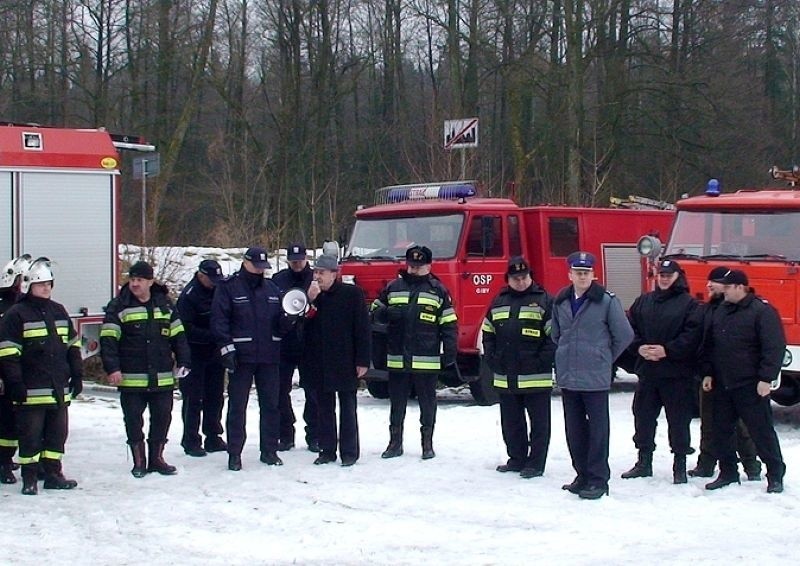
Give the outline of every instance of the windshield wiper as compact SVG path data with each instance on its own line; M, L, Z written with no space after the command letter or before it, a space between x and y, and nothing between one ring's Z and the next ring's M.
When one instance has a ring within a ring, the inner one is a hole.
M698 259L702 257L697 254L678 252L680 253L672 253L663 255L661 259L682 258L687 259L691 258Z
M763 254L750 254L742 256L743 259L767 259L779 261L788 261L786 257L781 254L765 253Z
M702 256L698 256L705 260L714 259L740 259L744 256L741 254L726 254L719 253L715 254L711 254Z

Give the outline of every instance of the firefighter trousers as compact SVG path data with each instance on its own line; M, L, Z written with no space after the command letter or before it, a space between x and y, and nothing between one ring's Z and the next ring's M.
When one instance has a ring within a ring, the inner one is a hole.
M521 467L533 468L544 473L551 435L551 388L538 391L523 393L500 393L499 398L502 434L506 445L509 458L509 464ZM528 432L528 418L530 422L530 432Z
M45 406L23 406L16 409L17 422L20 430L19 447L19 464L34 464L42 458L60 460L63 455L68 433L68 410L67 406L47 405Z
M0 464L10 464L18 446L18 432L16 424L16 414L11 400L4 396L0 396Z
M172 416L173 398L173 390L151 391L140 391L120 390L120 402L122 407L128 444L133 444L144 440L144 410L149 407L150 426L147 439L152 443L166 443Z
M402 427L405 419L407 405L413 383L420 409L420 424L425 427L433 427L435 424L437 408L436 397L436 387L438 380L438 374L433 373L389 372L388 387L391 405L390 414L390 426Z
M639 378L633 400L632 407L635 430L633 440L637 450L652 453L656 449L655 441L658 418L663 407L666 415L669 442L672 452L679 455L687 455L691 452L690 443L690 427L692 416L691 408L695 389L694 381L689 377L676 376L672 378L657 379L647 378Z

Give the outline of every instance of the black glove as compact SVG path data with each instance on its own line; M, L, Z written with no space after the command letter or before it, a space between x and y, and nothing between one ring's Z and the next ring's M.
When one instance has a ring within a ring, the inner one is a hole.
M231 373L235 372L237 365L236 355L235 351L231 351L222 356L221 362L223 367Z
M77 376L71 378L69 382L69 391L73 400L81 393L83 389L82 378Z
M23 403L27 400L27 390L23 382L6 382L5 387L5 394L7 398L14 402Z

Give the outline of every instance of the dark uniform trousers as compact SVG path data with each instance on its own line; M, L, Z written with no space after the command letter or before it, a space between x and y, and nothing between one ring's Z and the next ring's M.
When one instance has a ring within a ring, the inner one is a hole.
M17 408L17 422L20 428L19 447L19 457L24 464L27 459L39 456L59 460L63 454L68 433L68 410L66 406L58 406L52 405L45 407L32 407L28 406Z
M358 459L360 454L359 435L357 416L357 402L356 391L350 391L328 392L317 389L316 394L318 405L318 421L319 445L321 452L335 454L338 443L340 455L343 461L349 459ZM337 395L339 402L339 434L337 439L336 406Z
M499 397L502 433L510 460L510 464L528 467L544 472L551 435L551 389L527 393L500 393ZM526 412L531 425L529 437L527 425Z
M10 399L5 396L0 396L0 465L5 464L10 464L18 446L18 433L13 405Z
M438 380L438 374L434 373L389 372L388 385L391 406L390 413L390 426L402 427L404 422L408 400L411 392L412 382L416 393L420 410L420 424L425 427L433 427L435 423L437 407L436 402L436 387Z
M704 454L709 458L713 458L715 464L716 458L713 454L713 431L714 399L715 389L706 393L700 385L699 392L699 402L701 425L700 452L702 458ZM730 442L734 443L736 451L747 472L749 467L755 466L760 470L760 463L756 461L757 451L754 443L743 421L739 418L736 423L735 432Z
M150 426L148 436L148 442L158 444L167 442L167 435L171 423L173 403L173 390L147 391L134 391L122 389L120 393L120 401L123 412L128 444L144 441L144 436L143 432L144 422L143 416L145 409L149 407L150 417Z
M228 410L226 423L229 454L241 455L246 439L246 413L251 385L255 382L259 406L259 415L260 449L262 453L276 451L278 446L280 418L278 410L279 384L279 365L275 364L240 363L235 372L229 377L228 388Z
M181 445L185 447L200 447L202 443L199 433L202 419L202 431L206 438L220 436L223 432L221 421L224 402L224 369L218 357L208 351L215 347L208 345L190 344L191 352L191 370L188 376L179 381L179 387L183 397L182 406L183 434Z
M279 370L280 380L280 396L279 401L280 423L280 440L285 441L294 441L294 424L296 420L292 406L291 397L293 375L298 366L298 362L281 358ZM305 423L305 439L308 444L318 441L317 406L317 394L316 389L309 387L304 387L305 399L303 414L303 419Z
M770 397L759 397L754 384L732 389L715 388L714 402L712 454L719 460L721 471L736 471L736 452L733 440L737 418L742 418L756 447L758 455L767 467L767 478L783 479L785 468L777 435L774 430Z
M691 453L690 442L690 427L692 416L692 404L695 384L691 378L639 378L632 406L635 424L634 444L638 450L652 452L656 449L655 440L658 417L663 406L667 418L669 443L673 453L679 455L687 455Z
M608 391L578 391L562 389L566 438L572 460L572 464L577 473L579 479L589 485L607 486L610 476L610 469L608 465L610 426L608 403Z

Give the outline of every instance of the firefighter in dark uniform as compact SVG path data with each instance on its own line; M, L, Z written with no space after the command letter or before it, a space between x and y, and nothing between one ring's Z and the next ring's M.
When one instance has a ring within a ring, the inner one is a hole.
M22 469L23 486L22 494L37 495L37 479L40 463L44 474L44 489L74 489L78 482L64 477L61 463L68 434L68 407L71 400L81 392L83 370L80 349L80 340L64 307L51 299L54 280L49 259L39 258L33 262L24 274L20 290L22 294L16 305L7 311L0 326L0 360L2 364L7 397L14 403L19 431L19 459Z
M129 280L107 306L100 337L102 362L110 384L118 387L128 443L132 452L134 465L130 473L139 479L151 471L166 475L176 474L176 468L165 461L163 455L170 426L176 380L188 373L191 357L183 325L168 296L167 287L155 281L152 267L143 260L131 265L128 274ZM145 453L143 413L147 407L150 413L147 457Z
M700 450L695 468L688 470L687 474L692 477L713 477L717 462L716 458L712 453L712 434L714 395L714 391L704 391L700 379L699 390L699 407L701 423ZM761 481L761 463L757 457L757 450L746 426L740 418L737 422L734 442L740 460L749 481ZM704 328L709 328L714 310L724 302L723 285L715 280L724 277L729 268L721 265L712 269L708 274L706 286L708 292L709 300L704 306Z
M0 483L9 484L16 483L16 478L13 472L17 465L12 461L18 446L18 434L15 415L12 402L3 392L3 380L2 367L0 367ZM7 263L0 275L0 320L9 309L15 304L20 293L19 289L23 273L30 266L31 256L27 254L23 254Z
M694 377L697 372L697 352L702 338L703 322L700 304L690 295L685 275L677 261L666 259L659 264L656 289L637 298L629 310L628 318L634 331L634 339L628 349L635 357L634 373L639 376L632 406L635 430L633 439L638 452L638 459L635 465L620 476L625 479L653 476L652 463L658 417L663 406L666 414L669 442L673 455L673 484L687 483L686 457L690 452L690 428L695 387Z
M770 397L771 382L777 377L781 369L786 342L780 317L776 309L751 292L746 274L739 270L729 270L717 281L723 284L725 302L714 310L704 343L703 388L707 391L714 390L713 440L712 447L719 462L720 471L716 480L706 485L706 489L715 490L733 483L739 483L735 446L732 440L737 418L744 421L756 446L759 456L767 469L767 493L782 493L785 467L773 421Z
M443 369L456 363L457 345L457 317L447 289L431 272L432 251L424 246L413 246L406 251L407 269L400 271L400 277L389 283L372 304L373 316L379 321L387 323L387 368L389 372L388 386L391 404L390 419L390 441L381 458L390 458L403 455L403 427L408 400L413 382L420 408L422 459L429 459L435 457L432 442L436 413L436 387L439 375Z
M205 456L207 452L227 451L227 445L221 437L223 430L221 422L224 402L224 370L216 343L210 329L211 308L215 287L222 278L222 268L216 260L206 259L201 262L195 275L182 291L176 303L177 310L184 327L191 354L191 372L179 382L182 398L183 435L181 445L187 455L198 457ZM205 442L203 446L200 435L201 419Z
M543 475L551 436L551 395L553 383L552 370L556 345L550 340L552 299L546 291L533 281L530 266L522 256L511 258L506 275L508 286L503 288L490 305L482 326L484 357L494 375L493 382L499 396L502 432L509 458L507 463L497 467L498 472L519 472L522 478L531 478ZM526 419L526 411L530 424L530 435Z
M241 455L246 439L246 412L251 386L255 380L260 412L260 461L269 465L283 465L277 454L280 418L278 410L280 340L292 328L289 319L282 311L279 288L270 280L264 277L264 272L270 267L265 249L251 246L245 253L241 269L219 284L212 305L212 330L221 353L223 366L228 370L228 408L226 424L228 440L228 469L234 471L242 470Z
M302 345L303 319L299 318L295 327L281 342L279 371L280 381L280 397L279 401L280 423L279 451L289 450L295 446L295 431L294 424L296 420L292 407L291 396L294 370L298 369L300 376L300 386L304 389L305 399L303 417L305 424L305 438L309 451L319 452L317 429L317 402L315 398L315 388L309 385L309 378L300 363L303 357ZM307 259L305 245L298 243L293 243L286 247L288 267L272 275L272 280L284 294L291 289L300 289L307 293L313 279L313 273Z

